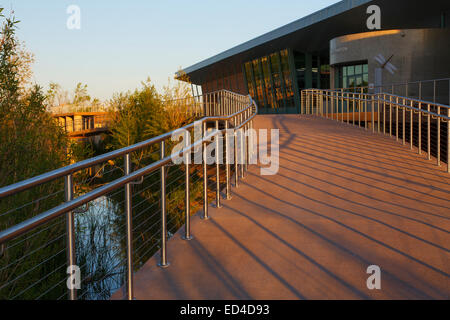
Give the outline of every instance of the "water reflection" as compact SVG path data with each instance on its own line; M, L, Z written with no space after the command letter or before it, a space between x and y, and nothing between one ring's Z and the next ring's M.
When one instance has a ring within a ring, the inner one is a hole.
M85 212L76 214L75 224L76 226L76 236L77 262L81 270L81 277L82 281L79 296L80 299L109 299L112 293L122 286L124 277L125 267L125 252L122 244L122 240L124 233L120 227L123 214L123 206L113 197L104 196L91 202L89 206Z

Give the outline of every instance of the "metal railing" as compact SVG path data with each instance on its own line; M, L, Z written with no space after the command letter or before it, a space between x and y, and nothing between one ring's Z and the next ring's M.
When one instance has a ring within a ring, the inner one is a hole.
M446 105L450 105L450 78L443 78L441 79L423 80L394 83L377 86L364 86L344 88L335 89L335 91L340 91L344 93L348 92L371 93L389 93L391 94L409 98L415 98L419 100L428 101Z
M220 208L221 196L221 180L225 182L226 199L231 199L231 174L234 168L235 187L243 176L253 155L254 139L252 135L253 120L258 111L256 103L249 97L223 90L191 98L190 113L205 116L199 120L186 126L142 142L64 167L0 189L0 201L28 192L51 183L55 183L60 179L64 180L64 201L4 229L0 231L0 260L8 255L8 250L19 247L19 254L10 263L0 264L0 273L24 261L37 250L65 239L67 267L77 265L77 251L75 237L76 230L75 215L88 211L90 203L100 200L106 196L123 192L124 196L123 201L125 218L126 268L126 298L133 299L133 285L134 259L135 255L133 233L138 226L133 226L134 209L144 204L143 212L155 204L159 207L160 221L159 266L164 268L169 265L167 254L168 223L167 218L167 206L171 204L166 201L169 184L178 184L168 176L167 169L176 165L172 162L175 156L183 157L184 163L179 167L184 169L184 214L184 240L192 239L190 228L191 204L191 170L196 166L191 163L192 156L199 148L203 149L200 158L202 168L203 190L203 219L209 219L208 209L209 203L208 195L209 177L206 146L215 142L215 198L216 206ZM24 296L29 288L41 286L58 270L64 272L63 265L48 266L53 255L43 261L38 260L23 272L5 277L5 281L0 283L0 290L14 287L15 297ZM94 188L77 197L74 191L74 176L78 173L115 161L123 161L123 175L110 182ZM151 203L144 201L134 204L133 186L138 185L158 171L159 196ZM64 234L46 240L41 244L34 244L38 247L25 255L21 250L38 239L36 234L45 232L51 227L65 221L66 226ZM38 192L36 198L20 207L4 212L0 212L0 219L16 213L25 206L38 207L46 198L61 193L58 191L44 196ZM133 170L138 160L136 155L141 154L146 149L149 156L160 155L152 163ZM29 280L19 291L15 282L26 277L31 270L42 269L39 278ZM181 150L169 149L174 146L170 138L181 134L185 135L185 147ZM68 277L63 277L55 284L44 286L40 297L65 281ZM68 291L68 299L77 299L77 289L72 286ZM199 139L195 139L195 131L201 127L201 135ZM223 161L225 176L220 174L220 165ZM187 104L188 100L172 102ZM223 133L225 143L219 143ZM154 245L148 250L153 251ZM17 241L8 246L11 241Z
M411 151L416 145L419 156L425 150L429 161L434 156L439 167L444 159L447 164L447 172L450 172L450 106L428 101L386 93L371 93L344 91L343 89L333 90L308 89L302 91L302 97L303 113L315 115L362 127L367 130L371 128L372 132L376 132L395 137L397 141L401 140L403 145L410 144Z

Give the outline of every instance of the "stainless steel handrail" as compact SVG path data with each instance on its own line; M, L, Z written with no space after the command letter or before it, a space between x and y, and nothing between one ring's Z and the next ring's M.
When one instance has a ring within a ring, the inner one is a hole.
M343 92L348 95L352 95L352 97L342 97L343 101L349 101L351 100L367 102L373 102L373 97L377 97L377 101L388 103L392 103L393 102L379 97L382 96L386 96L400 99L404 99L419 104L427 105L429 104L436 108L438 107L446 109L450 109L450 106L442 104L419 99L415 98L405 97L398 95L391 94L387 93L365 93ZM441 117L446 120L450 120L448 116L431 112L423 109L416 108L412 106L408 105L403 105L397 102L398 107L404 107L408 109L414 109L423 113ZM335 92L339 93L339 91L333 90L328 90L324 89L319 91L323 92L327 92L326 94L322 93L317 93L323 97L336 97L331 94ZM372 97L371 99L365 98L359 98L356 96L361 96ZM314 89L305 89L304 92L313 91L317 91Z
M388 103L392 103L392 101L379 97L383 96L392 97L400 100L402 99L413 102L418 104L427 105L431 105L436 108L450 109L450 106L438 103L423 100L415 98L410 98L392 94L386 93L362 93L364 94L350 92L346 92L347 95L352 95L352 97L338 97L343 99L345 101L351 101L351 100L367 102L373 102L373 97L377 97L376 101ZM424 109L420 109L409 105L404 105L397 102L395 105L409 109L414 109L423 113L443 118L445 120L450 120L448 116L431 112ZM322 90L310 89L306 89L301 92L307 92L311 91L314 92L322 97L336 97L330 93L336 92L340 92L335 90L328 90L324 89ZM361 98L356 96L372 97L370 98ZM322 92L327 92L325 94Z
M165 165L169 164L172 160L172 156L177 155L184 155L192 150L208 141L212 138L225 130L219 130L210 134L185 148L145 167L135 171L112 182L87 193L68 202L62 204L36 216L14 226L0 232L0 244L10 240L37 227L62 214L75 209L120 187L121 187L155 171ZM242 128L255 118L256 113L234 129L236 130ZM233 118L240 113L225 117L211 117L211 118L224 121ZM157 142L161 142L161 139L156 139ZM130 152L120 153L123 154L129 154ZM180 130L179 128L172 133ZM72 171L66 174L72 173Z
M431 83L433 83L434 87L433 89L435 90L435 87L438 82L448 81L450 86L450 78L442 78L438 79L420 80L415 81L401 82L391 83L383 85L373 86L360 86L356 87L340 88L335 88L336 91L341 90L348 91L363 90L367 89L368 90L372 90L379 89L388 88L392 90L396 88L396 87L400 87L404 86L404 87L409 89L410 84L411 85L419 85L419 89L420 88L422 84Z
M0 189L0 199L56 179L65 176L66 196L66 202L37 215L0 232L0 245L32 230L64 214L67 214L67 228L66 235L67 239L68 265L75 265L75 249L73 215L76 209L114 190L125 187L127 238L127 299L133 299L133 271L132 220L131 191L130 187L133 182L161 168L161 195L163 195L161 213L162 220L161 249L161 261L159 266L168 267L166 241L167 235L165 214L165 183L164 168L172 162L173 156L188 155L200 146L211 143L211 139L225 131L225 138L228 142L228 130L233 130L235 137L240 130L248 130L252 128L253 120L258 112L258 108L254 100L249 96L239 95L241 100L233 105L223 106L218 105L214 112L221 113L225 110L233 112L228 115L208 116L190 124L146 141L65 167L38 176ZM74 199L72 177L73 173L124 155L125 163L125 175L107 184ZM202 138L186 145L183 149L171 154L170 156L165 156L165 141L172 137L191 129L200 122L203 131ZM130 154L133 152L160 142L161 159L131 173ZM225 129L216 131L210 134L206 133L206 124L214 122L219 130L219 121L225 122ZM227 199L231 199L230 194L230 177L229 172L230 160L226 155L226 185ZM204 217L207 218L208 199L207 188L208 175L204 174ZM186 226L184 240L192 239L190 232L190 221L189 206L186 204ZM241 154L246 147L245 154L250 156L253 151L249 143L241 144ZM76 299L76 289L69 289L69 299ZM247 167L248 158L243 158L246 162L241 164L242 177ZM189 204L189 183L186 183L186 203ZM186 181L189 182L189 161L186 165ZM217 206L219 204L219 184L217 179ZM203 165L206 170L206 154L204 152ZM230 129L229 122L234 119L234 127ZM220 166L216 166L218 180ZM229 94L229 92L222 91L221 95ZM238 183L238 175L236 175L236 186ZM238 153L237 144L234 153ZM242 109L239 105L246 105Z
M403 96L387 93L346 92L342 89L307 89L302 91L301 95L302 103L302 113L319 115L339 121L355 125L357 121L360 128L363 121L366 131L368 128L368 114L371 114L372 131L387 134L387 129L391 137L393 130L392 128L395 124L395 137L398 142L399 138L399 123L401 120L402 136L402 144L406 145L406 111L410 113L409 122L409 141L411 150L413 149L414 139L414 131L413 120L414 114L419 114L417 134L417 145L418 153L422 154L422 117L426 117L427 124L426 135L428 160L431 160L431 119L436 120L436 157L437 165L440 166L441 162L441 123L447 123L447 172L450 173L450 106L440 103L432 102L417 98ZM381 112L383 116L383 127L380 126L381 120ZM375 125L375 116L378 116L377 121L377 131ZM392 112L394 112L395 118L395 123L393 123L394 119ZM362 113L364 113L364 119L360 118ZM387 112L390 119L386 120ZM347 108L346 112L344 111L345 103ZM402 111L401 118L398 111ZM385 127L388 121L389 128ZM350 104L352 104L352 110L350 111ZM346 120L343 115L347 113ZM356 113L358 113L358 118L356 119ZM440 80L430 80L435 82ZM389 108L388 113L385 108ZM350 114L352 119L350 122Z
M120 149L92 158L61 168L52 171L2 188L0 188L0 199L10 195L39 185L56 179L86 168L92 167L96 165L138 150L160 142L169 138L174 134L194 127L194 122L185 126L164 134L128 147ZM210 117L205 117L199 120L203 123L219 120L226 120L221 117L208 116ZM236 117L245 112L249 108L253 107L251 104L250 106L229 116L228 119Z

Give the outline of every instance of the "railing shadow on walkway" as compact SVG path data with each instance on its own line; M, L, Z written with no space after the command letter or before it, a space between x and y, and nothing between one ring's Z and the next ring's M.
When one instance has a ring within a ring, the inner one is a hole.
M433 165L383 137L337 124L329 120L306 116L258 116L255 128L280 128L280 170L276 176L260 176L258 166L251 168L247 177L233 195L233 201L225 203L223 208L211 210L212 221L193 221L193 230L197 237L189 244L181 243L176 237L170 242L171 254L178 263L163 271L152 268L156 260L150 261L136 275L138 299L156 298L201 299L405 299L448 299L450 295L449 255L450 201L445 195L450 193L450 179ZM383 288L379 292L366 289L366 267L376 264L382 268ZM417 175L406 163L423 167L426 173L443 179L422 181L422 168ZM353 141L344 139L358 134L363 159L357 156ZM389 153L400 158L398 165L392 162ZM430 186L430 182L438 183L439 187ZM342 141L339 148L332 143ZM420 189L429 189L427 194Z

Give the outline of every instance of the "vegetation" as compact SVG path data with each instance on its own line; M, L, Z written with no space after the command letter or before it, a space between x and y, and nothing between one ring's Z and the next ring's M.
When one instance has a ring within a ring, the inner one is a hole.
M105 106L96 98L91 97L88 92L88 85L78 82L72 94L65 90L57 83L51 82L46 96L47 110L53 113L76 112L89 112L106 111Z
M29 86L32 56L21 48L15 36L17 21L14 17L4 17L0 8L0 17L3 21L1 27L0 46L0 187L8 185L62 166L67 163L67 138L62 130L45 111L45 96L38 84ZM0 299L16 297L21 298L32 298L25 289L33 285L33 292L46 292L41 280L44 274L50 279L58 281L62 275L49 273L63 261L65 255L57 254L64 248L64 242L56 241L65 228L61 221L54 221L52 225L42 228L9 243L0 262ZM59 191L64 187L59 180L4 199L0 203L0 231L25 220L62 201L63 194ZM36 261L41 261L48 260L42 268L35 268ZM46 244L45 248L38 248L42 243ZM19 277L26 272L27 276Z
M60 166L65 164L65 150L67 146L67 141L65 135L46 112L44 103L45 97L41 87L35 85L30 88L24 86L28 80L25 75L31 76L26 71L29 67L26 56L20 52L15 37L15 28L17 21L12 18L7 18L2 26L1 35L0 68L0 186L4 186Z

